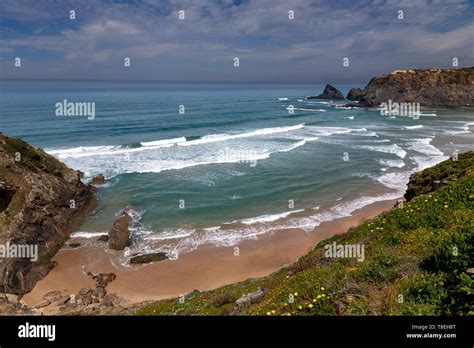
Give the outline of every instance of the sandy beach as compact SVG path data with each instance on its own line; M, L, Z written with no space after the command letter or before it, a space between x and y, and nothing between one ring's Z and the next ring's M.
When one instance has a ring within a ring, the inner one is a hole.
M65 294L74 294L84 287L91 287L93 282L86 272L98 273L113 272L118 276L107 288L108 293L115 293L129 303L135 303L174 297L197 290L202 291L211 289L250 278L265 276L283 267L292 263L305 254L319 242L336 234L345 233L349 228L357 225L364 220L373 218L394 206L396 199L374 203L356 211L350 216L323 223L309 233L294 229L281 230L263 235L256 240L246 240L237 245L239 256L235 255L235 247L224 247L202 246L194 251L182 255L176 260L168 260L150 264L127 267L121 266L117 259L122 253L103 249L97 242L92 241L76 249L62 249L53 259L58 264L45 278L38 282L33 290L22 298L22 302L29 306L34 306L42 302L43 295L51 291L58 290ZM43 308L44 314L54 314L58 308L54 306Z

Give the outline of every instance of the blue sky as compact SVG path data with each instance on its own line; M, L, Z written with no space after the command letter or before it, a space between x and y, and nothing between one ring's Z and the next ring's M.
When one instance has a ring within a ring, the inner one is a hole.
M373 76L387 73L395 69L438 67L450 67L454 56L459 59L459 66L474 66L474 2L466 0L402 0L398 1L366 0L343 1L279 0L145 0L141 1L109 0L1 0L0 5L0 78L17 79L66 79L138 80L255 83L365 83ZM22 59L21 69L14 66L15 56ZM127 68L123 65L125 56L131 58L131 66ZM76 10L76 20L69 19L69 10ZM177 13L181 10L185 10L185 20L180 20ZM240 67L234 68L234 57L240 58ZM349 67L343 67L343 57L349 58ZM295 18L290 20L287 13L293 10ZM399 10L403 11L403 19L398 18Z

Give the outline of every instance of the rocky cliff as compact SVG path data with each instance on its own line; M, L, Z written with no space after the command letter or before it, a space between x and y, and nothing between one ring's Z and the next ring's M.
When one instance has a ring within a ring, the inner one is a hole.
M372 78L368 84L356 98L348 98L352 100L359 100L359 105L370 107L378 106L382 103L388 103L389 99L393 102L403 102L420 103L420 106L431 107L474 107L474 67L469 68L449 69L396 70L387 75Z
M43 278L52 268L54 264L51 259L67 239L73 228L95 207L95 188L81 183L81 173L71 169L40 149L31 146L23 141L0 134L0 292L20 295L31 291L37 281Z

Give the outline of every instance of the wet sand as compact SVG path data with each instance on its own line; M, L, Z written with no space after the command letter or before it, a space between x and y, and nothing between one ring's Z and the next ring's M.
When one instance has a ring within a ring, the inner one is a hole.
M295 229L280 230L260 236L257 240L246 240L233 247L216 247L208 245L202 246L191 252L179 256L178 260L168 260L150 264L124 267L117 261L122 252L107 250L93 239L86 244L76 249L61 249L53 259L58 265L43 279L39 281L33 290L22 298L22 302L31 307L42 302L43 295L50 291L58 290L66 294L77 294L82 287L93 287L93 282L86 272L98 273L113 272L118 276L107 288L108 293L114 293L131 303L174 297L191 292L196 289L200 291L208 290L250 278L265 276L287 265L291 264L310 250L320 241L337 234L344 233L351 227L356 226L366 219L370 219L395 206L396 199L374 203L356 211L350 216L322 223L310 233ZM44 314L54 313L45 309ZM238 256L235 248L238 247Z

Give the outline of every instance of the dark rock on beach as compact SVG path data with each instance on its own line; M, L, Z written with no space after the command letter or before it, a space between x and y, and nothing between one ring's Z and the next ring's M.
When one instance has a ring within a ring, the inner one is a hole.
M104 235L100 236L97 240L97 241L108 242L109 238L109 236L107 235Z
M37 281L45 277L55 264L51 259L68 239L71 232L95 206L95 188L82 183L80 173L69 168L53 157L21 140L0 135L0 243L28 245L38 249L38 259L35 263L31 258L3 258L0 262L0 292L18 294L24 294L32 290Z
M331 85L327 84L322 94L315 96L308 97L306 98L307 100L318 99L339 100L343 100L344 98L343 94L341 92Z
M106 288L109 283L116 279L116 275L113 273L105 273L93 274L92 272L88 272L87 275L91 277L95 282L96 283L96 287L99 287Z
M167 254L162 252L157 252L159 253L153 253L136 256L131 258L130 261L131 264L143 264L160 261L168 259L168 255Z
M109 248L117 250L122 250L126 247L130 245L130 234L129 229L132 219L127 210L125 209L122 213L120 217L115 221L112 227L108 233L108 244Z

